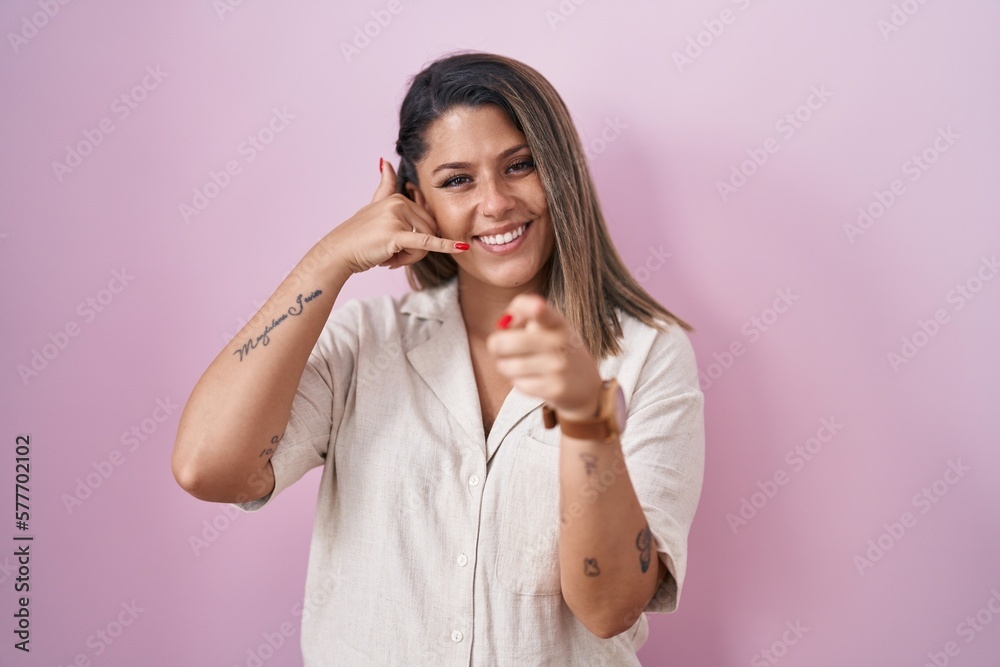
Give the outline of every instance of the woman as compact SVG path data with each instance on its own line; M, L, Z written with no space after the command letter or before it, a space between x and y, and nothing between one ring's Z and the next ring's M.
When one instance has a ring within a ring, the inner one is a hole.
M323 466L302 614L302 648L306 664L638 665L635 653L649 635L645 612L675 611L686 567L687 535L701 491L704 459L703 399L687 325L657 303L633 279L613 248L570 114L556 91L537 71L507 57L464 52L438 60L414 77L400 111L399 174L380 158L381 179L372 201L315 245L199 380L182 414L171 467L180 485L197 498L258 510L314 466ZM387 295L333 305L349 277L376 267L405 268L413 291L396 300Z

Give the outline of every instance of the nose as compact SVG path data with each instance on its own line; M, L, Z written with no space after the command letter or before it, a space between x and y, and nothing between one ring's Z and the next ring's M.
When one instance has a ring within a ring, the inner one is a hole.
M482 181L483 187L482 216L503 219L509 211L513 210L516 205L516 200L509 191L509 185L501 179L486 179Z

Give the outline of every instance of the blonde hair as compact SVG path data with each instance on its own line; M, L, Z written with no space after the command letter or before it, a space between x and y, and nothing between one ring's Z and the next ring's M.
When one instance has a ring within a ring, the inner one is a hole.
M596 361L620 353L622 332L615 307L664 332L671 322L693 333L693 327L664 308L637 283L620 258L608 232L580 139L566 106L554 87L536 70L516 60L490 53L463 52L438 59L412 78L400 110L400 127L395 149L400 158L396 191L407 196L406 183L419 184L415 167L428 153L425 139L427 127L454 106L478 107L492 103L504 109L517 129L526 136L546 197L555 237L554 249L548 267L547 298L579 333ZM429 253L420 261L406 267L408 282L415 291L438 286L457 276L458 266L449 254Z

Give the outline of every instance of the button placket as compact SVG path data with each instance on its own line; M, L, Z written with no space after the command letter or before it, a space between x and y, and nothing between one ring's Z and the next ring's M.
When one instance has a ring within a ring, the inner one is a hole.
M477 473L472 473L465 478L469 494L470 508L473 512L471 516L472 544L475 544L478 539L479 526L478 521L479 512L484 492L483 486L484 476ZM471 617L472 609L472 577L474 572L472 567L466 573L458 576L468 583L470 596L468 605L462 605L466 613ZM467 552L460 552L455 558L456 565L461 568L465 568L470 565L472 559ZM465 638L463 631L453 626L450 636L455 644L462 642ZM452 620L460 626L467 621L467 617L460 615ZM461 479L463 473L459 472L456 476ZM467 581L464 577L470 577Z

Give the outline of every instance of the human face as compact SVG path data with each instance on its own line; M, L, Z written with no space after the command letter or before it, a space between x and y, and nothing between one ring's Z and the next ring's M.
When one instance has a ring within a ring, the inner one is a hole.
M430 212L437 222L439 237L471 244L467 252L452 255L464 277L498 287L514 288L529 285L541 292L542 270L551 256L554 245L554 234L549 216L546 197L524 134L517 130L505 112L498 106L491 104L476 108L455 106L428 127L425 138L428 150L423 160L415 165L420 187L408 183L407 188L416 202ZM521 236L505 244L491 245L483 238L509 232Z

